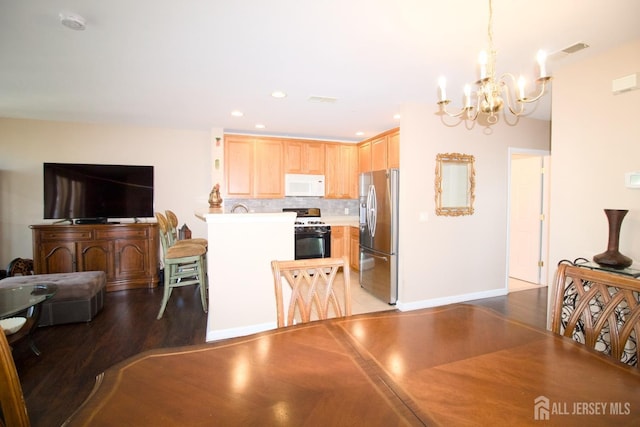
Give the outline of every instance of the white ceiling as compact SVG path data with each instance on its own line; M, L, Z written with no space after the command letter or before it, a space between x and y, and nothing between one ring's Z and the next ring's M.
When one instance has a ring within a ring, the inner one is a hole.
M0 117L125 124L208 130L216 126L231 131L349 140L359 140L399 125L392 117L406 102L432 103L436 113L438 76L445 75L449 79L448 93L452 99L462 98L462 85L476 80L476 54L487 46L488 1L475 0L127 0L0 0ZM581 41L591 46L571 56L549 60L550 73L570 61L592 55L629 40L640 39L640 0L494 0L494 44L498 52L497 73L512 72L534 78L536 51L541 48L553 53ZM74 31L60 25L59 13L75 13L86 19L86 31ZM548 95L532 116L548 120L550 100ZM335 97L335 103L312 103L309 96ZM274 99L269 94L280 89L289 95L283 99ZM242 118L231 117L232 109L245 112ZM255 130L257 122L266 125L265 130ZM355 131L364 131L364 137L355 136Z

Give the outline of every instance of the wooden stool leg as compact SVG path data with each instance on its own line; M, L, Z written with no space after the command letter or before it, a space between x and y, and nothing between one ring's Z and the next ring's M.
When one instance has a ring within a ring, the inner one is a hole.
M162 318L164 312L170 296L171 292L171 278L174 273L175 265L170 264L165 266L163 298L159 312L157 316L157 320L158 319Z
M203 310L206 314L208 312L207 291L207 275L204 269L205 263L202 257L198 262L198 277L200 284L199 283L200 289L200 293Z

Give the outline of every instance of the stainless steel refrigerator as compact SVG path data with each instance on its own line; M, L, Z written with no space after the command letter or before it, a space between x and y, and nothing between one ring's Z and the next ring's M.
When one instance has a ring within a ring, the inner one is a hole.
M380 299L390 304L395 304L397 300L398 288L398 225L399 169L390 169L359 174L360 232L360 285Z

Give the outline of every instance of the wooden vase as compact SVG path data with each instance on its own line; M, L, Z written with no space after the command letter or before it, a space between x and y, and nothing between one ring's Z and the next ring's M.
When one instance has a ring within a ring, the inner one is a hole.
M624 255L619 252L619 238L622 221L629 210L604 209L604 211L609 223L609 235L607 249L606 251L593 257L594 262L595 262L602 266L622 269L628 267L633 263L632 259Z

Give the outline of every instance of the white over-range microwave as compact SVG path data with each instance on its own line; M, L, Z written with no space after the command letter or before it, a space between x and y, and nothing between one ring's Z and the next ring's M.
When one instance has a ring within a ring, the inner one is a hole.
M310 197L324 197L325 193L325 175L297 174L285 174L285 196Z

